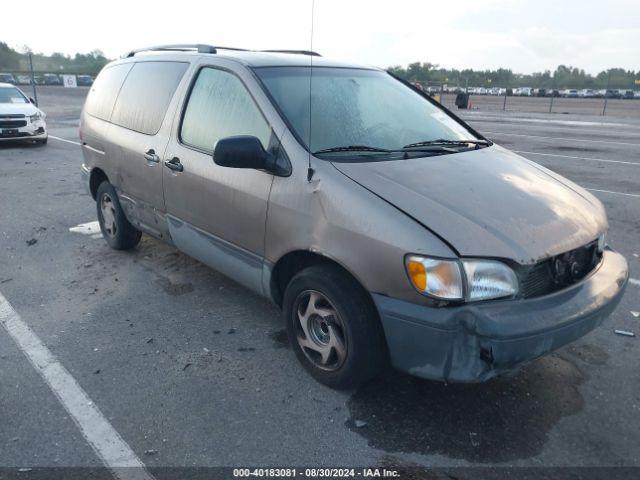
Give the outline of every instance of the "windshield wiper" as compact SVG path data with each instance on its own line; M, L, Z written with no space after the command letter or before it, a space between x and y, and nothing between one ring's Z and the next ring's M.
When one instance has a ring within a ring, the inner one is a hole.
M480 145L487 146L491 145L491 142L484 140L460 140L438 139L434 139L436 140L431 140L413 143L404 146L403 149L409 149L417 147L434 146L442 145L453 146L464 146L470 144Z
M388 153L392 153L395 151L387 149L362 145L352 145L350 146L342 146L323 149L313 152L314 155L318 154L340 152L367 152Z

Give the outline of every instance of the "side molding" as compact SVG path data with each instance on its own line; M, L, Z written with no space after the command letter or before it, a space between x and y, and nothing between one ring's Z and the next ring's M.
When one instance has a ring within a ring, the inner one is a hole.
M173 242L178 249L261 295L266 295L263 286L263 258L258 255L204 231L173 216L167 215L169 230Z

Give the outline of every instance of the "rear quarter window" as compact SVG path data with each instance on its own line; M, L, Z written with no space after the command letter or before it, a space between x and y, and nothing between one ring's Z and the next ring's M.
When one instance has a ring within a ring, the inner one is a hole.
M135 64L127 76L116 102L111 119L111 123L148 135L155 135L159 130L173 95L189 64L178 62L140 62Z
M85 103L85 111L92 116L108 121L110 120L113 109L116 99L126 77L134 64L122 64L104 68L97 77L90 90Z

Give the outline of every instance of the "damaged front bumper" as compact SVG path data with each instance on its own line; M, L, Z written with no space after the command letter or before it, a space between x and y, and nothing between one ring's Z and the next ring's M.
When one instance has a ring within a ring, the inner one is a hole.
M522 364L533 360L581 337L595 328L615 309L625 290L628 278L628 265L623 256L611 250L605 250L602 261L595 271L582 281L568 288L546 296L522 300L495 301L440 308L425 307L377 294L372 295L380 314L394 367L419 377L455 382L481 382L500 374L515 370Z

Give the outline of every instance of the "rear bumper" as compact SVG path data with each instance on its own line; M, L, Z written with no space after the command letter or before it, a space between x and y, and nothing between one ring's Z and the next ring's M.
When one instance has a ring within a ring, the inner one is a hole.
M522 364L531 361L583 336L599 325L616 308L626 288L628 277L628 266L623 256L607 249L597 270L581 282L566 289L547 296L524 300L494 301L447 308L434 308L417 305L377 294L373 296L381 317L393 365L398 369L419 377L456 382L479 382L516 369Z

